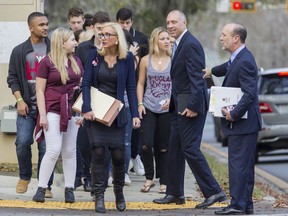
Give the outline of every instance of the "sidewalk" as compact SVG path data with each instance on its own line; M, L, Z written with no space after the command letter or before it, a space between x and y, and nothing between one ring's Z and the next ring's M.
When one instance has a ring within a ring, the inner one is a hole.
M155 181L156 185L149 193L141 193L140 189L143 184L145 179L144 176L138 176L130 173L130 178L132 182L130 186L125 186L124 191L125 197L127 204L127 211L124 213L116 212L114 202L115 200L112 187L107 188L105 195L106 207L108 211L106 215L117 215L178 215L214 215L214 210L220 206L226 206L227 203L215 205L205 210L194 209L195 205L203 200L200 196L196 189L196 183L194 177L191 173L190 169L186 166L185 185L185 194L187 201L187 205L159 205L151 203L153 199L163 197L164 195L158 193L159 185L159 181ZM48 200L43 204L33 202L32 198L37 189L37 179L32 179L28 191L24 194L16 194L15 187L18 180L18 176L9 176L0 174L0 203L1 212L4 210L1 207L26 208L25 211L33 212L38 211L37 215L59 215L57 213L50 214L51 211L64 212L60 215L94 215L94 204L91 200L90 192L84 192L83 187L79 187L75 192L76 204L64 204L64 185L63 175L56 174L52 188L53 198ZM255 205L255 215L274 215L281 216L288 215L288 209L275 209L272 207L274 199L257 202ZM48 214L44 212L49 212Z
M76 189L74 193L76 201L73 205L64 203L64 179L62 174L54 174L54 181L52 187L53 199L45 199L45 204L33 202L32 199L37 189L37 179L33 178L30 183L27 192L23 194L17 194L15 188L18 181L18 176L8 176L0 173L0 207L24 208L33 209L33 208L40 209L56 209L89 210L90 213L94 211L94 204L89 192L85 192L82 186ZM156 186L147 193L140 192L140 190L145 181L145 176L138 176L133 173L129 175L132 182L129 186L124 186L124 193L127 204L127 210L140 210L145 211L153 209L155 210L170 209L190 209L195 207L195 205L203 201L196 189L195 179L191 172L187 167L185 182L185 189L187 201L185 205L162 205L154 204L152 201L157 198L161 198L165 196L165 194L159 194L158 190L160 186L158 181L154 181ZM118 213L115 209L115 197L113 191L113 187L108 187L105 194L106 209L111 210L118 214Z
M17 176L7 176L0 174L0 198L4 200L16 200L31 201L37 189L37 179L33 178L30 183L27 192L23 194L16 193L16 185L18 181L19 177ZM145 176L138 176L131 172L129 175L132 182L131 185L124 187L124 194L127 202L152 202L153 199L163 197L164 195L158 193L159 183L156 179L155 183L157 185L147 193L140 192L140 190L145 181ZM62 174L54 174L54 181L52 187L53 199L46 199L46 201L64 201L64 178ZM196 186L194 177L191 173L191 171L187 169L185 181L185 187L186 197L189 198L193 197L193 200L202 201L202 199L196 190ZM82 186L76 189L74 193L76 201L83 202L87 201L91 201L91 197L89 192L85 192ZM114 202L115 198L113 192L113 187L108 187L105 194L105 201Z

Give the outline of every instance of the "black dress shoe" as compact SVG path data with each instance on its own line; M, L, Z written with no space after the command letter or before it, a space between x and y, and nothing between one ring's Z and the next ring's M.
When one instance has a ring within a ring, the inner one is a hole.
M213 195L208 198L204 200L205 201L195 206L196 209L204 209L212 205L217 202L222 202L226 200L227 200L227 198L226 194L222 191L220 193Z
M156 199L153 200L154 203L161 204L165 204L176 203L178 205L185 204L185 197L183 196L179 197L175 197L171 195L166 195L164 198Z
M217 215L240 215L244 214L244 211L242 210L235 209L231 207L227 206L229 207L226 207L220 210L213 212Z

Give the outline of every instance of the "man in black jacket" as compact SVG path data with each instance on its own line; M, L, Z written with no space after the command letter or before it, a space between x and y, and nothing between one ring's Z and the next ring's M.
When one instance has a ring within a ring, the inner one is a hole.
M102 47L100 39L98 38L98 34L102 32L101 31L102 27L105 23L110 22L110 18L108 13L103 11L100 11L96 12L92 19L92 22L94 34L90 40L80 43L76 50L76 54L80 59L84 67L87 60L89 56L90 50L95 49L96 49L100 50Z
M120 24L122 28L128 30L132 38L134 46L135 46L137 51L136 54L139 57L138 64L143 56L147 55L149 50L149 46L148 37L142 33L132 28L133 22L132 12L130 9L126 8L120 8L117 13L116 16L116 21ZM129 152L131 156L131 160L133 163L133 168L136 174L139 175L144 175L145 173L143 164L140 157L140 140L139 129L133 129L133 131L131 127L132 132L131 136L130 148L126 145L129 144L125 141L126 155L126 160L127 160ZM137 66L136 76L138 77L138 68ZM126 161L126 167L128 162ZM129 135L126 137L130 137ZM126 169L126 173L127 175L127 171ZM137 49L138 46L138 51Z
M120 9L119 9L116 15L116 21L120 24L122 28L127 30L130 32L134 45L138 45L139 47L138 54L140 58L140 60L143 56L147 55L149 50L148 47L149 46L148 37L142 33L138 31L136 31L133 27L132 29L133 21L132 12L130 9L126 8L122 8Z
M17 114L17 120L16 124L17 128L16 143L16 150L18 161L20 178L16 187L16 192L21 194L26 192L32 176L32 155L31 146L34 142L33 137L34 130L36 123L37 110L35 78L39 63L46 55L50 50L50 42L47 37L48 33L48 19L43 13L37 12L33 12L28 17L28 24L30 32L30 37L24 42L14 48L10 57L7 81L8 85L16 99ZM38 143L38 168L46 150L46 145L45 141ZM51 188L53 176L51 176L45 196L47 198L52 198Z

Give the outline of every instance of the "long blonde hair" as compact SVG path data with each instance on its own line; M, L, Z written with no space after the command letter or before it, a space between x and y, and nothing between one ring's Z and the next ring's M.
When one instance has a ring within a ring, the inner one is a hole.
M158 27L154 29L151 34L149 41L149 55L151 56L153 54L159 55L159 45L158 47L159 35L163 32L167 32L170 37L170 34L167 29L166 29L163 27ZM170 56L171 56L171 49L168 49L166 52L167 55ZM170 43L169 44L170 46Z
M59 70L61 78L61 83L66 84L69 79L67 69L64 62L66 53L65 55L63 48L63 44L73 35L72 31L66 28L61 27L54 30L54 31L51 38L51 50L49 54L49 57L52 62L57 69ZM77 75L81 73L80 69L72 53L67 55L68 59L71 61L71 65L73 70Z
M123 30L119 24L114 22L107 22L109 23L105 23L102 27L102 29L109 26L112 27L115 31L117 35L118 41L118 58L121 59L125 59L127 55L128 49L128 48L125 36ZM103 56L104 55L106 54L106 49L104 48L101 49L103 50L99 51L99 54Z

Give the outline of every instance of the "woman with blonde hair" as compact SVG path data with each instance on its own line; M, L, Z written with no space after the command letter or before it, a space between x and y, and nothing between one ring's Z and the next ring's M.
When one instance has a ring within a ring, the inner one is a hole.
M98 54L96 49L91 51L85 67L85 71L82 84L83 101L82 110L83 116L86 120L87 131L92 149L91 156L91 173L93 189L93 193L95 196L95 211L101 213L106 213L104 198L104 193L106 189L107 173L107 158L104 158L110 153L112 161L112 166L113 184L117 210L122 211L126 209L125 199L123 193L125 170L125 165L124 161L125 157L124 151L125 147L125 127L127 123L126 112L123 107L119 114L110 127L95 121L95 116L91 108L90 93L91 86L95 87L99 90L119 100L124 104L124 93L126 89L132 118L133 127L137 128L141 125L137 108L137 103L135 73L134 58L132 53L128 51L125 37L122 29L118 23L109 22L103 25L101 32L98 36L102 43L102 49ZM101 105L101 101L99 101L99 106Z
M61 152L65 184L65 203L75 203L75 198L73 193L76 171L76 139L78 128L79 120L76 121L72 114L71 109L72 105L71 99L72 99L75 87L79 84L83 71L81 60L73 55L77 43L71 30L63 28L59 28L53 31L51 42L51 51L40 63L36 76L36 87L37 103L39 112L36 129L36 139L40 139L44 132L46 143L46 151L41 164L39 174L38 190L32 199L37 202L45 202L45 193L48 181L53 171L58 158Z
M142 122L140 130L141 150L143 165L144 165L146 181L140 191L144 193L149 192L151 188L155 186L154 179L154 161L153 156L155 157L156 167L156 178L159 178L160 186L158 193L166 193L167 177L167 168L168 146L170 135L170 114L168 111L172 86L170 77L171 59L170 34L164 27L157 27L151 34L149 44L149 54L142 58L140 64L139 76L137 86L138 108L139 115ZM144 87L146 82L146 89Z

